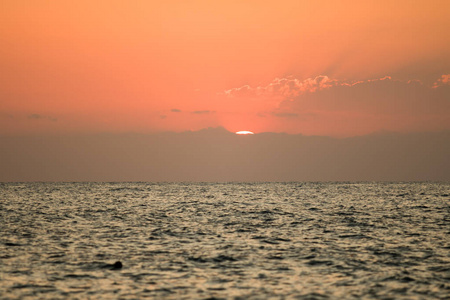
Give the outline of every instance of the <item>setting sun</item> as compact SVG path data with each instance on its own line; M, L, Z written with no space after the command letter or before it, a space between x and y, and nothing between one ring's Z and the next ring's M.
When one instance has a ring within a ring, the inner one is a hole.
M240 135L244 135L255 134L253 132L249 131L240 131L236 132L236 134Z

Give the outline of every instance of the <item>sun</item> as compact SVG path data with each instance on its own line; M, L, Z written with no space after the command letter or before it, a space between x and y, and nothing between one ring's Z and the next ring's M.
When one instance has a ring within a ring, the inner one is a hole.
M248 135L251 134L249 135L255 134L253 132L249 131L240 131L236 132L236 134L241 135Z

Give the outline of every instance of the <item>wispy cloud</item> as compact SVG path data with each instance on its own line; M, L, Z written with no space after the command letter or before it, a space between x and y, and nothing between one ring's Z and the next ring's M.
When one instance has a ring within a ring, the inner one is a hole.
M171 109L171 112L177 113L182 112L180 109Z
M230 97L269 97L292 98L299 96L306 93L311 93L339 86L354 86L360 84L388 80L393 80L389 75L382 78L366 80L367 81L352 81L333 79L327 76L321 75L313 78L309 78L302 80L291 77L283 78L277 78L267 85L263 86L252 87L248 85L236 88L234 88L224 91L223 94Z
M328 76L321 76L323 75L302 80L290 77L286 78L275 78L272 82L265 86L252 87L248 85L243 86L238 88L234 88L224 91L224 94L230 97L240 97L244 96L249 97L257 97L261 96L266 97L271 97L275 96L284 97L295 97L306 92L313 92L341 84L338 80L329 78Z
M42 119L43 117L41 115L37 114L32 114L28 116L28 119Z
M208 114L213 113L212 111L208 110L200 110L198 111L193 111L192 114Z
M31 114L26 117L30 120L48 120L54 122L58 121L57 120L57 118L49 116L47 116L39 114Z

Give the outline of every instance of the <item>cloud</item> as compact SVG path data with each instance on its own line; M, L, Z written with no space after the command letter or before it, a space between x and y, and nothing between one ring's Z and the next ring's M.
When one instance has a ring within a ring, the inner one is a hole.
M290 132L309 134L324 134L341 135L363 134L383 129L401 131L441 130L450 129L450 74L444 74L432 85L427 85L418 80L400 80L387 76L380 78L364 80L344 80L331 78L327 76L319 76L302 80L290 77L286 78L276 78L267 85L254 87L248 86L231 89L224 93L229 97L256 97L269 109L265 109L265 115L277 118L281 128L287 128L287 120L291 119ZM314 118L306 117L302 116L314 116Z
M171 112L177 113L182 112L180 109L171 109Z
M58 121L56 120L58 119L50 116L46 116L38 114L31 114L30 116L29 114L27 118L30 120L48 120L54 122Z
M160 115L159 118L162 119L166 119L167 117L167 115Z
M410 113L414 112L419 114L430 113L439 113L450 110L450 73L442 76L430 87L417 80L396 80L389 76L375 79L352 81L332 79L327 76L319 76L302 80L291 78L276 78L268 85L255 87L245 86L228 90L224 93L231 97L238 97L247 96L277 99L278 107L274 108L274 116L290 116L307 111L364 111L368 113Z
M320 75L313 78L309 78L302 80L290 77L284 78L275 78L272 82L265 86L252 87L248 85L243 86L238 88L234 88L224 91L223 94L229 97L269 97L292 98L299 96L306 93L312 93L326 89L339 86L352 86L369 82L375 82L389 80L393 79L389 76L377 79L371 79L364 81L350 81L334 79L324 75Z
M28 119L42 119L43 117L41 115L37 114L32 114L28 116Z
M248 85L244 85L244 86L238 88L234 88L225 91L222 93L230 97L238 97L249 96L253 97L257 96L257 92L256 91L260 88L253 88Z
M237 88L233 88L225 91L224 94L230 97L261 97L259 96L268 97L295 97L307 92L313 92L335 86L341 83L335 79L331 79L327 76L320 75L314 78L310 78L303 80L289 77L287 78L275 78L272 82L265 86L252 87L247 85Z
M297 111L313 110L317 111L342 111L363 112L369 114L412 114L421 115L434 113L439 114L450 109L450 98L449 89L442 86L438 89L426 86L417 81L406 81L394 80L390 77L383 77L385 78L354 82L355 83L340 82L335 86L323 89L319 89L314 92L300 94L292 100L284 99L280 105L283 107L289 107Z
M206 110L201 110L199 111L193 111L192 114L208 114L212 113L212 111Z
M450 74L444 74L433 84L433 88L435 88L446 85L450 85Z

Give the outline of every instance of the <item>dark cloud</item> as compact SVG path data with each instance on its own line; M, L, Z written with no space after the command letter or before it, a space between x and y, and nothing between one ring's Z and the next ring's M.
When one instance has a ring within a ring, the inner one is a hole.
M43 119L44 117L38 114L32 114L28 116L28 119Z
M31 114L30 116L29 114L27 118L31 120L48 120L54 122L55 122L59 119L50 116L46 116L38 114Z
M167 115L160 115L160 117L159 115L160 119L166 119L167 117Z
M212 113L212 111L206 110L201 110L199 111L193 111L192 114L208 114Z
M380 114L424 115L425 114L440 114L444 111L450 113L450 85L442 85L435 88L424 85L417 81L408 81L408 82L396 80L387 77L382 79L359 82L352 84L342 84L325 89L319 90L313 93L307 93L301 94L293 99L285 99L282 103L282 107L289 107L295 111L302 111L306 109L322 111L333 111L356 112L371 114L375 115Z
M171 109L171 112L177 113L182 112L180 109Z

